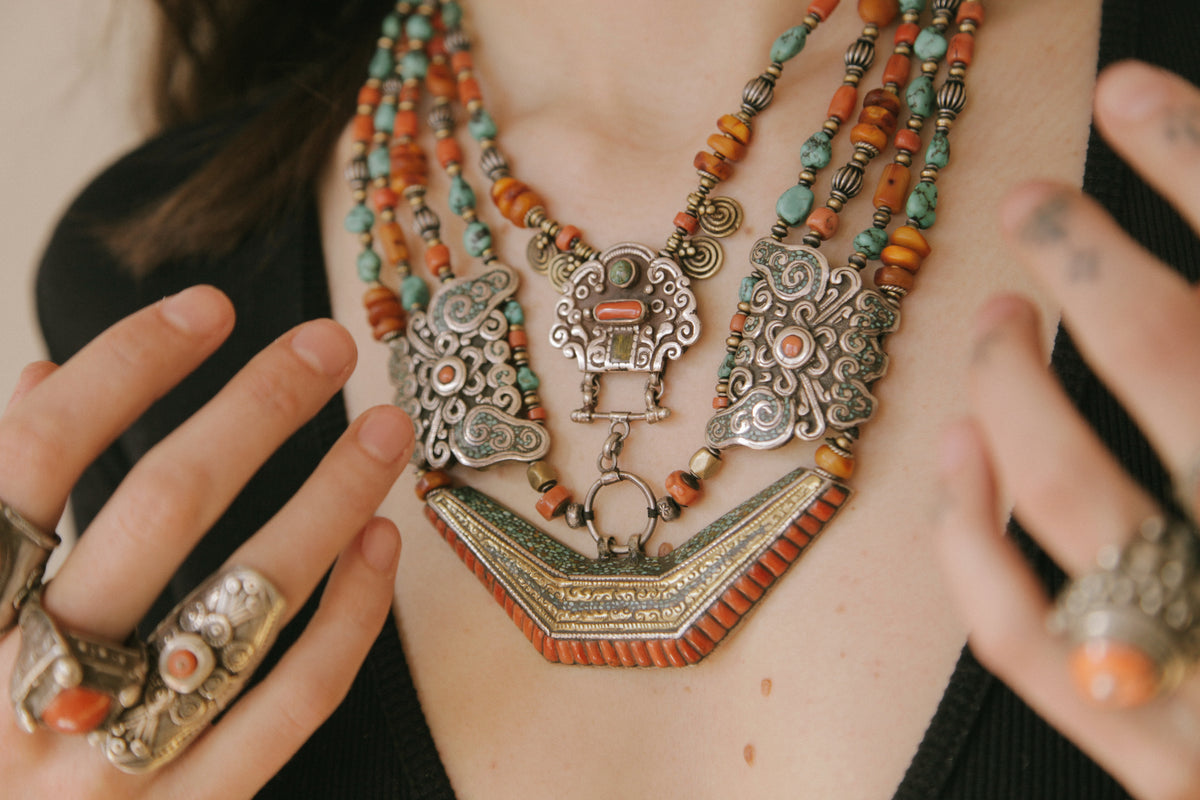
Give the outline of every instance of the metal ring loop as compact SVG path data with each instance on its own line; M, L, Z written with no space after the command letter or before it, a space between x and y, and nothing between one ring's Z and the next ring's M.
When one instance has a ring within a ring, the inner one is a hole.
M634 474L614 469L605 473L589 488L583 504L583 516L586 526L599 548L601 555L640 552L653 533L659 521L656 498L650 486L642 479ZM610 543L612 537L603 537L596 526L594 516L594 501L601 488L624 481L630 481L640 489L647 499L647 524L642 532L630 537L627 547L615 549Z

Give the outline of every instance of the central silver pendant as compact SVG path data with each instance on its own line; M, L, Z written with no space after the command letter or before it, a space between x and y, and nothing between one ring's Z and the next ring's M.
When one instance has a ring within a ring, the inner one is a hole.
M563 285L563 293L555 308L557 321L550 330L550 341L569 358L575 358L584 377L582 406L571 414L573 420L580 422L612 418L613 412L628 420L661 421L670 411L657 403L662 392L662 374L668 361L679 357L699 338L700 328L696 297L690 287L690 280L675 261L638 243L621 243L608 248L596 258L580 265ZM646 407L644 413L597 411L600 375L612 372L647 372Z

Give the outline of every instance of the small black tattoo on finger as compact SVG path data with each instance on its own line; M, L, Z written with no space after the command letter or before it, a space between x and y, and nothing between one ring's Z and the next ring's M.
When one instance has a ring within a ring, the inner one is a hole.
M1093 282L1099 277L1100 267L1100 256L1095 250L1078 250L1070 252L1066 264L1066 277L1069 282L1074 283Z
M1190 106L1178 108L1168 113L1165 119L1165 138L1172 143L1186 143L1195 145L1200 144L1200 107Z
M1038 205L1029 215L1020 230L1021 237L1032 243L1044 245L1058 243L1066 239L1067 235L1066 217L1069 210L1069 198L1063 194L1055 194Z

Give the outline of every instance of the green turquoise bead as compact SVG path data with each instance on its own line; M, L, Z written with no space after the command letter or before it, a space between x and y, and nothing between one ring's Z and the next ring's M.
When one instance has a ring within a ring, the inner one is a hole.
M493 119L487 111L481 108L472 114L467 124L468 130L471 136L478 141L485 139L495 139L497 135L497 128Z
M450 2L443 2L441 10L443 21L446 27L451 28L457 27L461 23L462 15L462 11L461 7L458 3L451 0Z
M925 159L927 164L938 167L940 169L946 167L949 161L950 155L950 146L948 137L942 131L934 134L927 148Z
M749 303L753 298L755 288L760 279L753 276L743 277L740 283L739 290L739 301Z
M864 230L855 236L853 244L857 252L861 252L869 259L878 259L883 249L887 245L888 235L886 231L879 228L872 227Z
M400 16L397 13L393 12L385 16L382 25L382 35L386 37L394 40L398 38L402 30L402 24Z
M912 49L921 60L940 59L945 56L948 46L946 38L935 28L927 27L918 35Z
M911 81L906 91L906 100L912 114L923 117L929 117L933 111L935 96L932 79L927 76L920 76Z
M369 283L378 280L381 267L381 258L372 250L364 250L359 255L357 259L357 266L358 274L361 280Z
M735 358L733 353L727 353L717 371L718 378L723 379L728 378L730 375L734 366Z
M428 58L423 52L411 50L403 55L401 61L401 76L404 80L425 78L428 68Z
M409 17L405 25L405 33L407 38L420 41L427 41L432 37L433 31L433 26L431 20L426 16L422 14L415 14Z
M787 225L794 227L801 224L808 216L811 211L814 201L814 194L810 188L802 184L796 184L784 192L779 198L776 205L776 213Z
M770 52L770 57L773 62L783 63L797 55L804 48L809 30L805 25L799 25L789 29L779 36L772 46Z
M376 130L390 134L393 130L397 112L396 105L389 103L381 103L377 108L374 117L374 126Z
M414 275L407 275L401 283L401 304L404 309L408 310L425 308L429 301L430 296L428 287L423 279Z
M450 208L453 213L460 216L467 210L476 207L476 197L472 188L460 175L456 175L452 179L449 191L448 202Z
M464 246L471 257L478 257L492 246L492 237L489 226L484 222L477 220L467 225L463 235Z
M345 218L344 223L346 230L352 233L364 233L370 230L374 222L374 214L364 204L358 204L350 209Z
M391 51L387 48L378 48L373 55L368 68L369 75L374 78L382 80L391 75L395 64Z
M376 178L386 176L390 174L391 166L391 162L389 153L387 147L380 147L371 151L368 155L367 159L369 174L371 178Z
M519 302L510 299L504 308L504 314L510 325L523 325L525 321L523 310Z
M931 227L936 219L936 210L938 198L937 185L923 180L913 190L910 194L906 204L906 213L920 228L925 229Z
M926 4L926 0L900 0L899 7L901 12L906 12L910 11L919 13L923 11Z
M534 372L527 366L522 366L518 368L517 379L517 383L522 392L528 392L536 390L540 385L540 381Z
M831 162L832 150L830 136L824 131L818 131L808 138L802 146L800 152L801 164L808 169L820 169L826 167Z

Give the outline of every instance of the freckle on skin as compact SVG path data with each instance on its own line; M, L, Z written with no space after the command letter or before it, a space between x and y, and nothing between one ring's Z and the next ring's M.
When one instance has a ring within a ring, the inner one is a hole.
M770 695L772 688L772 682L770 678L764 678L761 683L761 692L764 697L768 697Z
M752 766L754 765L755 757L755 747L751 744L747 744L744 749L743 755L747 765Z

